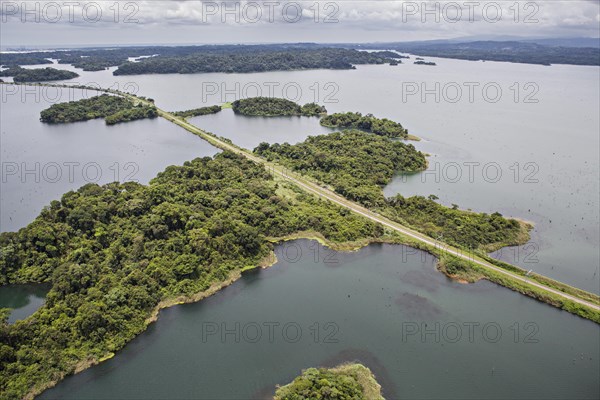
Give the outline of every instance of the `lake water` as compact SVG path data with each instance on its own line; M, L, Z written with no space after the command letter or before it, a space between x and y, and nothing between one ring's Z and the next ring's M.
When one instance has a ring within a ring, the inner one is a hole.
M301 240L278 246L279 262L270 269L246 273L238 282L200 303L178 306L161 312L159 320L111 360L71 377L42 395L40 399L254 399L272 396L276 384L288 383L305 368L357 360L371 367L381 384L387 399L484 398L599 398L598 325L487 282L465 285L451 281L434 269L434 260L424 253L411 251L401 246L373 245L354 253L334 253L311 241ZM468 326L473 327L470 339Z
M22 285L6 285L0 287L0 308L8 308L12 309L8 319L8 323L14 323L15 321L24 319L31 315L44 304L44 300L49 288L47 285L33 284L24 284Z
M487 282L464 286L450 281L433 269L434 260L421 260L419 251L402 263L402 246L370 246L356 253L337 254L338 264L303 258L294 264L284 259L270 270L246 274L239 282L208 300L163 311L158 322L113 359L65 381L41 398L240 398L272 396L274 385L289 382L303 368L359 359L374 369L389 398L599 398L599 329L596 325ZM504 250L498 257L598 294L599 288L599 134L600 78L597 67L541 66L428 58L439 66L360 66L354 71L303 71L248 74L149 75L114 77L110 71L82 72L76 82L130 90L155 99L166 110L182 110L234 100L239 97L271 94L303 103L317 100L331 112L359 111L400 121L410 132L425 139L414 145L430 154L431 172L397 177L385 190L386 195L436 194L442 203L522 218L536 223L530 246ZM53 102L45 92L41 101L21 101L19 95L2 96L2 164L11 163L98 162L103 172L102 182L114 181L110 167L117 161L122 178L126 162L138 162L140 182L146 182L166 166L217 152L201 140L163 120L139 121L107 128L101 120L61 126L47 126L38 122L39 112ZM327 132L315 118L244 118L229 111L191 119L193 123L250 149L262 141L296 143L311 135ZM1 230L15 230L29 223L49 201L88 182L84 178L76 182L31 182L32 174L22 182L10 174L2 185ZM217 334L202 341L202 330L223 324L253 328L251 323L297 323L304 331L298 344L284 340L232 343L230 334L222 342ZM462 327L462 338L454 344L412 334L403 341L402 334L424 322L435 328L438 321L451 337L456 323ZM337 328L337 343L315 343L309 332L318 322L320 338ZM494 322L503 330L502 338L495 344L482 336L482 327L489 323L487 334L493 336ZM467 340L469 323L479 323L473 344ZM305 255L312 251L310 242L298 241ZM501 88L502 96L493 103L493 89ZM463 88L462 97L454 102L456 86ZM522 342L533 332L537 343ZM467 87L478 85L469 99ZM70 100L71 94L62 92L62 100Z
M532 241L525 246L503 250L497 257L592 292L600 293L600 248L600 185L600 122L597 111L600 107L600 75L597 67L528 65L491 62L475 62L430 58L439 65L434 67L405 64L397 66L361 66L351 71L303 71L250 74L214 74L112 77L109 71L103 72L106 83L117 80L120 87L131 81L143 94L157 99L160 106L173 110L184 109L230 101L237 97L275 94L300 102L316 101L325 105L330 112L359 111L400 121L414 134L425 139L414 145L430 154L431 170L425 173L397 177L385 190L386 195L437 195L444 205L458 204L461 208L490 213L495 212L533 222ZM324 131L314 118L290 118L287 127L283 119L274 119L272 125L264 119L235 118L229 110L215 115L194 118L193 123L250 148L262 141L294 143Z
M13 93L13 88L1 84L2 106L0 112L0 155L2 170L0 190L0 231L13 231L25 226L38 216L42 208L68 191L77 189L87 183L107 183L115 181L136 181L146 183L167 166L216 153L216 149L193 135L163 119L141 120L108 127L102 119L69 124L53 125L41 123L39 117L41 111L56 102L52 100L59 95L65 100L77 100L87 95L80 90L34 89L28 93L22 88Z
M335 130L320 125L318 117L250 117L237 115L230 109L226 109L216 114L189 118L188 121L208 131L230 139L241 147L252 150L262 142L273 143L278 142L282 143L287 142L293 144L303 141L309 135L327 134Z

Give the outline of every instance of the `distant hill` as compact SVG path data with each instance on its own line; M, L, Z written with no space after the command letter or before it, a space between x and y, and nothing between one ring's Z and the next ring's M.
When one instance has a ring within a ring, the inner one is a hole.
M534 41L480 41L462 42L440 41L354 44L355 48L366 49L382 49L391 50L423 56L472 60L503 61L508 62L538 64L545 65L560 64L600 66L600 46L592 39L541 39ZM584 47L574 46L577 44L582 45L589 43L596 47Z

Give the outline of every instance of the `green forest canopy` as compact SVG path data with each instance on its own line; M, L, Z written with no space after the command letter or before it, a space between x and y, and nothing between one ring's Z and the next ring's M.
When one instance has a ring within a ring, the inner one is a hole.
M255 153L269 160L278 162L298 172L312 176L321 181L330 185L342 196L370 207L383 205L385 201L380 188L389 182L395 173L420 171L426 168L426 160L424 155L415 149L413 145L389 139L358 130L349 130L334 133L308 137L304 142L293 145L287 143L270 145L263 142L255 149Z
M136 62L127 62L120 65L113 75L153 74L178 73L183 74L207 72L241 73L317 69L353 69L354 65L365 64L381 64L390 62L391 60L376 53L363 52L351 49L331 48L309 48L277 46L240 46L219 50L207 48L191 52L183 51L181 55L161 55L140 60Z
M0 76L7 77L11 77L12 75L14 83L33 82L38 82L62 80L66 80L75 78L80 76L76 73L71 71L61 70L49 67L45 68L29 69L22 68L18 66L15 66L0 72Z
M405 198L400 195L387 199L383 194L382 187L390 183L395 173L418 171L426 168L425 156L411 145L362 131L352 130L306 138L304 142L293 145L261 143L253 152L270 160L275 161L293 170L313 177L331 186L340 195L380 212L392 219L411 227L434 238L443 237L446 243L463 248L489 250L503 246L525 243L528 238L527 228L515 220L503 218L499 213L488 214L471 212L443 206L435 202L435 195L428 198L420 196Z
M68 123L80 121L84 121L103 117L108 125L140 119L149 118L155 118L159 115L156 107L139 104L135 105L133 101L119 96L114 96L103 94L102 95L76 101L55 104L41 112L41 121L47 123Z
M371 114L363 115L357 112L349 112L345 113L336 113L323 117L320 122L323 126L335 128L350 128L359 129L376 134L377 135L393 138L402 138L406 139L408 136L408 131L399 123L385 118L381 119L375 117Z
M0 323L0 392L8 399L19 399L36 387L40 389L74 371L77 364L85 360L101 358L118 350L145 329L147 319L160 301L183 295L192 295L207 289L214 283L226 280L230 273L260 262L273 248L265 237L276 237L307 230L319 232L329 240L341 242L382 236L383 228L342 208L292 189L285 191L287 197L277 194L278 186L264 169L239 155L224 152L212 158L200 158L180 166L170 166L146 186L134 183L89 184L65 194L60 201L52 201L32 223L19 231L0 234L0 284L46 282L52 285L45 304L29 318L12 324Z
M327 113L326 108L315 103L309 103L302 106L292 101L283 98L263 97L256 97L237 100L232 103L233 111L238 114L249 116L319 116Z
M172 112L172 114L179 117L186 118L205 115L219 113L222 109L222 107L218 105L213 105L215 106L210 106L197 108L184 111L176 112Z

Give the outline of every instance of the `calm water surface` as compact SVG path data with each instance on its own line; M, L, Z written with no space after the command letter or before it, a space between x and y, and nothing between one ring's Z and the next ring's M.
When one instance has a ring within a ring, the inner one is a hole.
M6 285L0 287L0 308L8 308L12 309L7 322L12 323L18 320L24 319L32 314L44 304L45 297L50 288L46 285L34 284L23 284L19 285Z
M278 247L279 262L270 269L245 274L240 281L202 302L163 310L158 321L111 360L66 380L42 395L41 399L252 399L272 396L276 384L288 383L304 368L358 360L371 367L384 387L384 394L388 399L513 398L599 398L599 345L597 325L487 282L467 285L452 282L434 269L434 260L426 254L391 245L373 245L353 253L334 253L313 242L301 240ZM474 326L470 340L468 326Z

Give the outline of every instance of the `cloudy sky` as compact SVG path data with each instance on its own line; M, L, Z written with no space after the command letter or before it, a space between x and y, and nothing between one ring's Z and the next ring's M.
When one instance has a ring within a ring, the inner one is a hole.
M216 43L323 42L405 41L473 37L482 38L518 36L531 38L548 37L599 37L600 21L600 0L488 1L400 1L373 0L363 1L289 1L93 1L1 1L0 45L3 49L20 46L41 47L54 47L71 45L193 44Z

